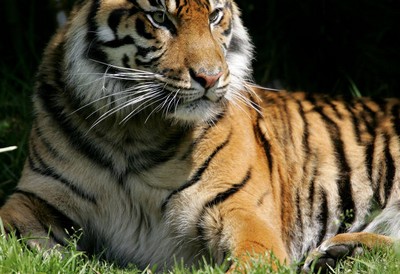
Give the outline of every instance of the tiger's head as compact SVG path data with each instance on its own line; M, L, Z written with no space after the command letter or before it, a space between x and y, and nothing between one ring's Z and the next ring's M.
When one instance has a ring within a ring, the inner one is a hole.
M65 56L65 67L69 73L67 79L67 85L83 105L88 104L95 106L103 120L112 115L119 115L122 123L143 113L147 118L161 114L169 119L190 124L209 121L222 113L229 101L243 100L244 83L250 80L252 52L252 47L246 30L242 24L238 8L232 0L86 0L79 3L73 12L70 20L66 27Z

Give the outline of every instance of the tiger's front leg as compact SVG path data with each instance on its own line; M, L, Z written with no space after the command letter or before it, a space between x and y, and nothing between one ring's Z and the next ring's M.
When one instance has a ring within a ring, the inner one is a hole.
M201 236L205 239L207 239L212 250L218 249L220 253L228 254L234 258L234 262L231 266L228 272L241 273L245 271L245 265L251 266L251 261L253 257L258 258L265 255L267 261L271 254L282 263L288 262L288 255L279 228L273 220L275 215L270 216L271 220L270 223L261 210L249 202L249 197L242 197L239 195L236 197L232 197L217 208L209 208L200 225L202 231ZM273 262L265 262L270 263L275 267ZM219 242L214 242L216 238Z
M18 237L29 237L27 244L33 248L46 249L61 245L66 245L67 239L73 235L77 226L72 221L59 211L35 195L27 192L18 191L11 196L0 210L0 217L6 233L8 234L12 232Z
M339 234L325 241L308 256L303 267L303 272L307 273L311 271L312 265L314 265L315 271L321 270L324 271L335 267L337 261L346 257L354 255L363 251L363 248L371 249L371 248L375 247L391 245L395 242L393 239L387 236L365 232L360 232L356 233L347 233Z
M266 256L266 259L269 259L271 253L278 259L280 263L285 263L288 259L288 255L285 248L279 231L268 225L264 220L256 218L251 211L246 211L238 209L230 212L229 221L226 222L227 232L231 234L231 246L232 256L237 259L238 259L239 265L232 264L230 271L238 270L242 273L242 266L246 264L250 264L251 258L253 255L257 258L261 256ZM275 268L274 262L265 262L270 264Z

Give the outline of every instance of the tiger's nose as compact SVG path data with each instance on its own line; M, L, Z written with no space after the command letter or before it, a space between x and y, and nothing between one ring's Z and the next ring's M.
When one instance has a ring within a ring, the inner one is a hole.
M206 89L208 89L216 85L216 84L222 75L224 73L220 72L216 74L198 73L197 73L192 70L190 70L191 77L202 86Z

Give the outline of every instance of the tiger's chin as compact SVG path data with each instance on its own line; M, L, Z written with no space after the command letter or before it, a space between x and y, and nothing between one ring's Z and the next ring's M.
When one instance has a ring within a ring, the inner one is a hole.
M182 123L188 125L193 125L199 123L212 123L225 111L226 105L224 102L227 100L223 98L215 102L214 102L206 98L201 98L194 101L187 102L179 105L172 111L168 114L168 118L170 118L179 123Z

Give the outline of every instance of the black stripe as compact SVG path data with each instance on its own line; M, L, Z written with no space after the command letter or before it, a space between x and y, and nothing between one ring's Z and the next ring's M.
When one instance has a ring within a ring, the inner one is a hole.
M366 123L367 129L369 134L374 137L375 135L375 129L377 125L377 123L376 112L371 109L364 101L360 101L362 109L362 115L365 121L367 121Z
M28 157L29 167L30 165L31 170L43 176L51 178L60 182L66 186L74 193L78 196L87 201L92 203L97 204L96 198L94 196L87 193L78 187L73 183L59 174L55 172L53 168L46 164L36 151L34 146L31 146L30 153ZM40 164L40 168L35 165L35 159Z
M278 98L283 102L279 102L276 106L278 107L281 119L284 126L284 139L287 140L290 136L291 141L290 144L294 144L294 138L292 129L290 112L289 110L287 101L288 101L286 97L281 94L283 93L278 92L277 94Z
M128 14L128 11L125 9L116 9L111 12L109 17L108 18L108 24L110 28L111 28L115 35L115 37L118 37L118 27L123 16Z
M310 209L309 212L309 219L312 220L313 213L313 209L315 190L315 179L317 171L315 167L316 166L315 162L311 162L312 160L311 153L311 149L309 137L310 137L309 127L309 123L306 117L301 101L297 100L297 102L300 116L304 124L303 127L302 141L302 145L304 152L305 158L304 162L303 167L304 172L306 172L308 166L312 163L312 169L309 174L306 174L305 177L308 181L309 184L308 189L308 197ZM303 223L301 223L301 231L303 231ZM301 209L299 209L299 214L301 214Z
M154 148L146 150L141 151L136 154L127 156L128 160L128 166L129 172L132 172L138 174L156 167L157 166L168 161L176 155L178 146L181 144L182 140L186 135L186 129L180 128L174 133L167 137L165 141L158 146Z
M365 155L366 159L365 160L367 171L370 181L371 182L373 183L372 177L373 165L372 166L375 148L375 142L376 134L375 129L377 124L376 113L369 108L365 103L364 101L360 101L361 107L362 107L362 111L360 115L362 118L364 122L367 129L368 133L371 137L371 141L366 145ZM377 201L380 201L378 193L379 184L376 185L377 189L373 192L375 193L375 197L378 198Z
M98 44L97 31L98 27L96 21L96 16L97 12L100 8L100 0L94 0L92 3L87 19L88 31L86 34L86 39L87 45L90 45L87 50L87 54L88 58L106 63L108 63L107 56L99 47ZM86 58L83 55L82 58Z
M89 140L85 137L86 133L82 133L79 128L73 125L70 119L65 112L63 107L59 105L59 100L57 92L54 91L58 89L46 83L40 83L37 90L37 93L43 102L42 104L45 108L46 112L50 114L60 128L64 134L69 140L71 145L75 147L75 149L92 160L94 162L103 167L111 170L113 166L113 162L111 158L107 157L105 153L101 150L99 146L95 145L92 140Z
M297 100L297 102L299 109L299 113L304 124L303 129L302 140L302 144L305 151L304 150L305 155L309 156L310 151L311 153L309 137L310 136L309 129L309 124L307 119L302 105L300 101ZM308 156L307 158L307 159L309 158Z
M158 7L160 4L158 0L148 0L150 5L154 7Z
M263 147L265 154L267 158L270 175L271 176L272 176L273 162L273 158L271 152L271 145L262 132L260 127L259 125L259 121L263 118L259 115L257 123L254 125L254 129L253 129L258 140L260 140L261 144Z
M303 216L302 209L300 193L300 189L298 188L296 192L296 207L297 211L296 220L296 224L298 225L300 233L297 235L300 235L300 239L297 240L300 242L302 242L304 237L303 232L303 225L304 227L303 221L302 214Z
M394 184L395 174L396 167L395 166L393 157L390 151L390 138L386 133L384 136L384 141L385 147L384 151L386 168L384 183L384 187L385 199L383 206L385 207L386 206L389 199L389 197L392 192L393 184Z
M125 68L131 68L130 63L129 65L130 60L129 56L126 54L125 53L122 59L123 64Z
M145 23L144 22L141 18L137 18L136 21L136 33L144 38L148 40L156 39L156 37L151 33L146 31Z
M177 13L176 14L178 18L181 17L182 9L183 11L184 6L180 6L179 8L178 6Z
M136 58L135 61L136 65L138 66L149 67L156 66L158 65L158 61L163 57L163 54L160 54L156 57L152 58L147 61L142 61Z
M31 200L35 200L41 203L48 211L50 217L51 215L51 219L57 226L63 228L60 230L66 230L68 235L72 236L79 231L80 226L70 218L59 210L54 206L47 201L37 195L37 194L18 189L14 192L25 196ZM49 224L44 224L40 216L36 216L45 228L47 227L46 233L49 229ZM56 235L52 234L55 241L66 244L66 242L60 239L56 238ZM43 212L38 212L36 213L43 214ZM36 212L35 209L31 212Z
M183 160L187 159L192 153L197 145L205 136L212 127L211 125L210 125L206 127L202 132L196 139L192 141L185 153L184 153L180 159Z
M152 46L144 48L144 47L137 46L137 51L136 56L140 56L144 58L146 58L147 55L151 52L155 52L160 50L161 49L163 48L159 47Z
M387 102L386 98L374 98L373 101L379 109L378 111L385 113L386 113L387 109Z
M121 39L117 39L101 43L104 45L104 46L112 48L116 48L127 45L134 45L135 43L134 39L130 36L129 37L128 35ZM96 58L95 60L97 60Z
M204 220L205 213L208 207L209 208L214 207L222 203L228 199L230 197L242 189L251 178L251 169L249 169L246 174L245 176L240 183L234 184L228 189L224 191L219 193L211 200L205 203L205 204L202 211L199 216L199 219L196 226L198 231L198 235L199 235L201 239L205 240L204 233L204 227L202 224Z
M180 0L175 0L175 6L177 9L180 5Z
M353 130L358 144L362 145L361 135L361 131L359 127L361 123L358 118L355 114L351 106L350 106L344 102L343 103L347 111L349 112L351 121L352 123Z
M321 228L319 232L319 238L318 236L317 246L319 246L322 242L325 236L327 231L328 213L328 206L327 195L325 191L321 189L320 193L321 199L320 206L321 210L317 217L317 219L321 226Z
M309 186L308 191L308 196L310 207L310 212L309 217L311 221L314 213L313 210L313 209L315 194L315 170L314 168L312 175Z
M211 162L220 151L229 143L231 136L232 132L231 134L230 132L226 140L214 149L214 150L203 163L196 171L192 177L180 187L170 193L163 203L161 208L163 212L164 211L170 199L175 195L179 193L188 188L196 183L201 180L203 174L209 166Z
M262 118L261 117L260 113L262 113L262 109L260 105L259 105L251 94L249 94L250 104L249 103L248 107L250 111L255 110L256 110L258 117L258 118ZM229 74L230 76L230 72L228 72Z
M204 207L206 208L210 208L217 205L222 203L245 186L247 182L251 179L251 169L249 169L244 177L241 182L237 184L233 184L229 189L223 192L218 193L215 197L215 198L206 203Z
M367 171L368 176L371 182L373 183L372 175L373 169L373 160L375 149L375 143L373 139L371 142L371 143L368 144L365 149L365 163ZM377 186L378 188L378 185Z
M391 110L391 113L393 117L393 125L397 135L398 136L400 137L400 105L398 104L397 104L393 106Z
M339 126L330 119L323 111L322 107L315 106L314 110L319 113L326 125L335 150L334 155L336 155L339 172L339 196L341 200L341 209L343 213L351 213L352 215L347 218L346 221L348 224L354 222L356 212L355 211L355 203L354 203L350 177L351 173L351 169L347 161L344 149L344 145L343 141L340 137L341 133ZM345 231L345 222L342 222L340 231L343 232Z
M323 100L326 105L333 111L338 119L342 119L343 117L342 115L337 108L337 107L334 103L331 98L327 97L324 97Z
M209 131L211 129L215 128L220 120L222 120L225 116L225 112L220 112L213 120L213 121L208 124L203 130L199 136L192 141L185 153L183 153L182 157L179 159L184 160L188 158L192 153L196 147Z
M42 132L38 125L37 126L37 121L34 121L33 130L36 134L38 139L43 145L53 158L63 161L65 161L65 159L60 153L57 149L55 149L51 143L44 137Z

